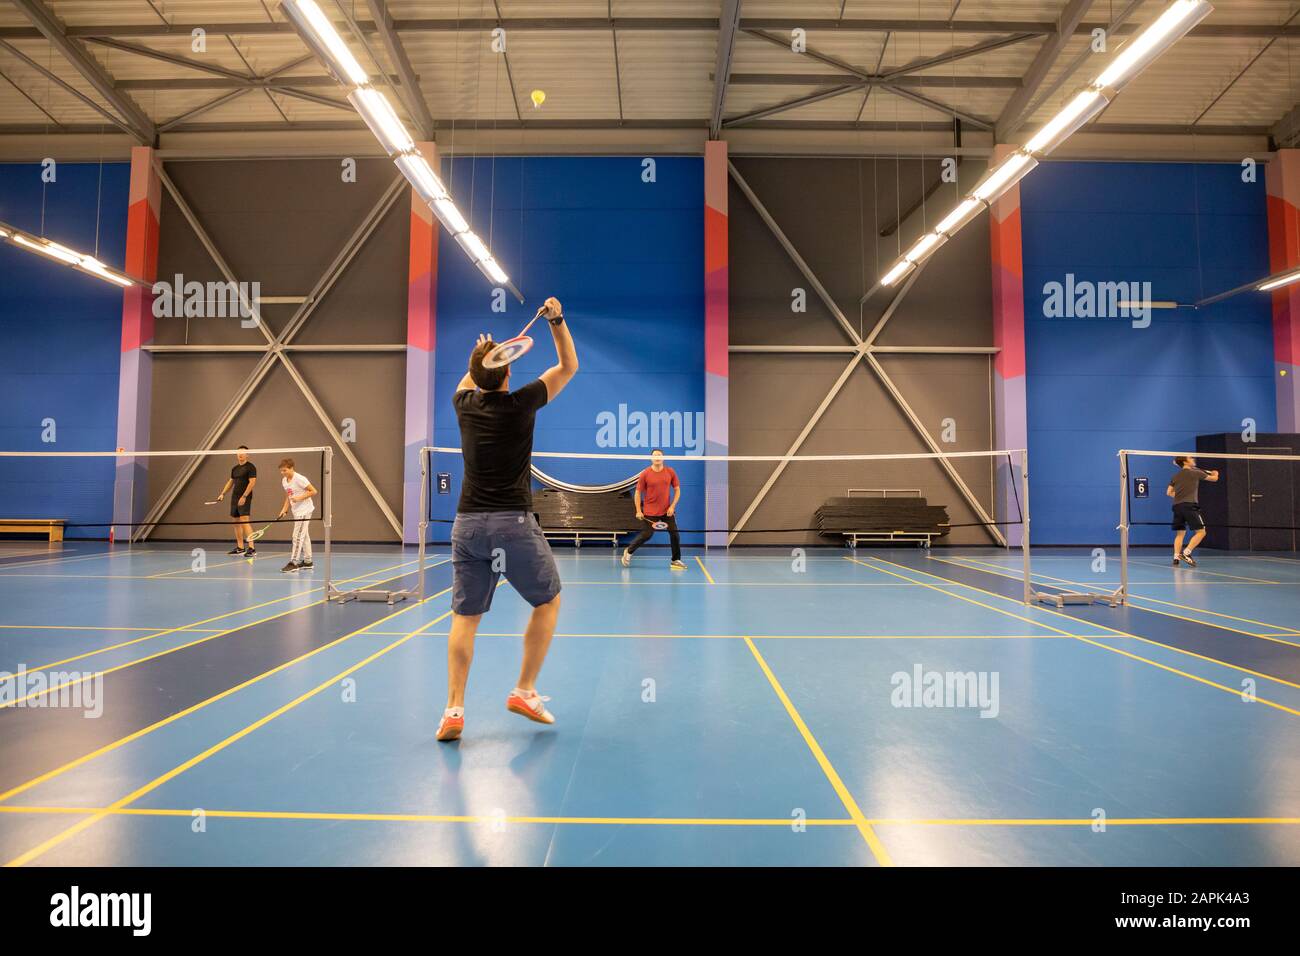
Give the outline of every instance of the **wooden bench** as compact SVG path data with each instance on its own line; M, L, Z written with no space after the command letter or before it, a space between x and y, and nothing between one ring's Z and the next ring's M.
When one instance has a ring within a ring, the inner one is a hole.
M62 542L64 538L64 519L0 519L0 534L47 534L49 542Z

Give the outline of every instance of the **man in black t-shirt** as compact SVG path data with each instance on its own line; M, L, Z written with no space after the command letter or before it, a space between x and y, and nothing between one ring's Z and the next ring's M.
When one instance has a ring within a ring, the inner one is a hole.
M524 650L519 679L506 701L506 709L540 723L551 724L555 720L534 688L558 619L561 584L550 548L532 512L530 465L536 412L559 394L578 370L577 354L558 300L549 297L543 307L556 347L558 362L534 381L513 392L509 390L510 367L484 368L483 359L498 344L481 335L470 357L469 370L459 384L453 400L459 423L464 463L463 487L452 532L453 615L448 644L448 702L436 736L441 741L458 739L464 728L464 697L478 623L489 607L502 574L533 609L524 637Z
M1195 459L1188 456L1175 457L1174 462L1180 469L1171 479L1166 491L1167 496L1173 499L1173 516L1172 529L1177 532L1174 543L1172 564L1176 567L1183 563L1191 567L1196 567L1196 562L1192 555L1206 535L1206 527L1199 504L1199 484L1203 480L1218 482L1220 473L1215 470L1204 470L1197 467ZM1193 535L1187 546L1182 546L1186 529L1192 529Z
M250 536L252 532L250 518L253 496L253 490L257 480L257 468L248 460L247 446L239 445L237 452L237 464L232 468L230 476L218 497L218 501L223 500L228 492L231 497L230 514L233 520L236 545L228 554L252 557L256 555L255 546Z

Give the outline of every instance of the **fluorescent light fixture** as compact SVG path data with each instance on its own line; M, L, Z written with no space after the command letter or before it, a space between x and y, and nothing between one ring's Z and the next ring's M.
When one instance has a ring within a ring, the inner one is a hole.
M988 172L984 178L972 191L971 196L984 203L991 203L1018 181L1038 164L1037 159L1025 152L1018 151L1010 154L998 165Z
M952 236L985 208L984 203L969 197L964 199L945 217L936 226L934 231Z
M399 169L424 201L430 204L448 199L447 191L441 181L423 157L417 153L400 155L394 160Z
M471 256L476 263L484 261L492 258L490 252L485 244L475 233L467 231L455 236L456 240Z
M509 278L499 265L493 258L490 257L478 263L479 267L495 282L503 285L509 281Z
M430 206L441 223L470 255L477 266L493 281L507 286L522 303L522 298L483 242L474 234L452 200L443 182L418 150L412 137L385 94L371 85L370 77L353 55L339 32L314 0L281 0L281 7L303 41L324 63L336 80L348 89L347 98L420 198Z
M1261 283L1256 287L1258 291L1270 291L1300 281L1300 268L1275 277L1269 278Z
M6 224L0 224L0 239L8 239L19 246L63 264L72 266L88 274L113 283L124 288L139 284L137 280L109 268L95 257L80 253L62 244L40 237L25 233Z
M880 280L881 285L886 286L892 285L910 272L916 267L914 263L904 258L899 260Z
M348 99L358 111L363 119L390 156L413 151L415 147L414 142L384 94L371 87L361 87L349 94Z
M358 87L369 83L369 76L352 54L332 23L313 0L283 0L282 8L286 14L313 42L314 51L323 59L340 81L348 81Z
M432 208L444 226L453 236L468 231L470 226L450 199L432 202Z
M133 280L113 273L100 263L92 261L79 263L79 268L92 275L126 288L135 284Z
M15 242L38 253L66 264L80 265L80 257L74 253L47 243L33 240L24 235L16 235L13 237Z
M918 263L922 261L935 251L938 247L947 241L947 236L940 233L933 232L922 235L903 256L905 260L914 263Z
M1061 111L1040 129L1024 146L1025 151L1041 156L1048 153L1104 110L1110 102L1098 89L1087 88L1071 99Z
M1094 85L1112 89L1118 89L1151 63L1213 10L1213 6L1205 0L1176 0L1157 19L1121 48L1118 54L1096 80Z

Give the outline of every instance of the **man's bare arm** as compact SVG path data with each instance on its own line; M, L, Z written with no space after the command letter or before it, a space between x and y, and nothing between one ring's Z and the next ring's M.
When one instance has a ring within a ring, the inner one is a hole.
M547 387L548 402L554 400L578 371L579 365L575 344L566 323L551 324L549 320L563 315L561 303L553 297L549 297L544 304L544 316L548 321L556 349L558 359L558 363L545 371L540 377Z

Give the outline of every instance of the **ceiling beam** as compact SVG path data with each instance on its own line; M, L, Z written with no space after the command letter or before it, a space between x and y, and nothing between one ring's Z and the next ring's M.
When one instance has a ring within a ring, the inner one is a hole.
M503 120L480 119L476 121L482 132L527 130L544 131L578 131L667 130L707 132L707 121L698 118L632 119L621 121L615 116L604 119L551 120L518 122ZM951 133L952 122L911 121L907 122L831 120L774 120L745 123L745 130L793 131L926 132ZM1111 124L1091 124L1083 134L1184 136L1191 134L1236 137L1269 137L1271 130L1269 126L1164 124ZM359 118L354 121L265 122L190 124L170 130L179 133L232 133L361 131L368 129ZM52 133L47 124L35 123L0 124L1 135L38 135ZM58 130L59 134L104 134L102 123L67 123ZM447 119L435 119L435 129L448 130L454 121ZM475 125L475 119L455 119L456 126Z
M116 88L113 78L94 60L78 42L69 38L63 26L53 15L41 0L13 0L15 5L41 33L124 120L128 129L143 145L153 145L157 136L156 126L131 98Z
M965 47L955 48L944 53L911 61L886 72L892 77L915 73L922 70L940 67L959 60L978 55L1032 39L1038 34L1028 32L1021 32L976 43Z
M1033 61L1025 74L1023 85L1009 98L995 124L995 140L1000 143L1008 142L1010 137L1019 127L1027 107L1074 36L1074 31L1087 13L1094 0L1069 0L1058 19L1058 28L1056 33L1044 39Z
M105 37L87 38L86 42L156 60L178 66L212 74L216 76L230 78L247 78L247 74L225 68L220 66L179 55ZM120 82L117 87L122 88Z
M790 86L832 86L859 82L862 78L855 74L841 73L732 73L729 81L731 85ZM932 89L955 88L972 88L1013 89L1021 87L1021 78L1017 76L960 75L956 76L896 76L888 80L892 85ZM883 82L886 78L884 74L874 74L873 79Z
M718 29L717 19L700 17L628 17L542 18L515 17L498 20L494 18L397 19L392 23L397 33L448 33L489 30L498 25L517 32L604 32L610 30L656 32L712 32ZM741 18L740 29L767 29L787 32L793 28L846 33L929 33L986 35L1023 33L1040 36L1054 36L1057 24L1047 21L1026 21L883 19L817 19L784 17L780 18ZM66 34L74 38L111 37L119 38L172 36L189 38L193 30L203 28L206 32L248 36L293 34L292 26L283 22L259 21L155 24L86 24L67 27ZM1263 39L1300 37L1300 26L1241 22L1201 24L1188 33L1191 38L1232 38ZM32 27L0 26L0 37L8 39L40 39L42 34ZM1076 27L1075 35L1090 35L1094 29L1106 29L1107 23L1085 22ZM1125 25L1110 35L1120 37L1132 35L1138 27ZM358 25L367 33L375 32L375 23L363 20Z
M135 136L134 132L124 119L77 89L45 66L39 63L5 40L0 39L0 47L77 99L127 134ZM60 132L67 132L72 128L64 124ZM103 127L95 127L101 131Z
M400 81L396 88L418 130L420 140L427 140L432 136L433 120L416 75L403 45L395 29L385 0L367 0L367 5L380 41Z
M723 0L719 21L710 127L710 137L716 139L722 128L724 108L739 20L740 0Z

